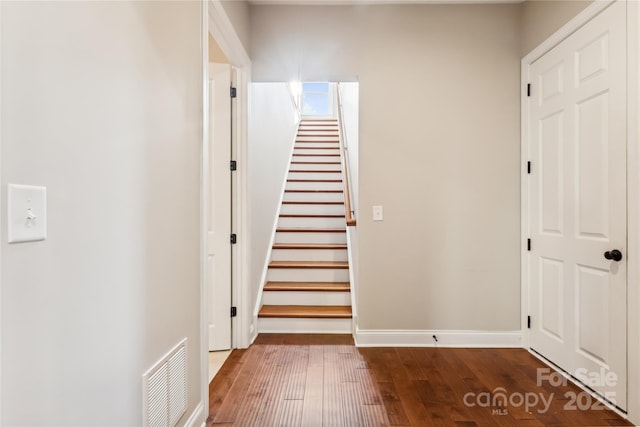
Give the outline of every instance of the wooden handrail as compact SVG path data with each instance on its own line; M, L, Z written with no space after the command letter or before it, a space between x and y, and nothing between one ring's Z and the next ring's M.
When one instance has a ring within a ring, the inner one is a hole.
M342 166L343 181L344 187L345 208L346 226L356 226L356 220L353 214L353 210L351 206L351 196L349 180L349 171L347 158L348 154L345 145L345 139L344 135L342 111L339 83L336 88L337 95L338 115L340 150L340 155Z

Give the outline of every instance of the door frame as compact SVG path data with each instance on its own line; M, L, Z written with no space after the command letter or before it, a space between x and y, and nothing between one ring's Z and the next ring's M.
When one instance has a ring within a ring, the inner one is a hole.
M247 167L247 138L248 84L250 80L251 63L247 53L222 5L221 0L201 0L202 4L201 40L202 58L202 122L200 200L200 305L201 393L208 417L209 384L208 379L208 305L207 301L208 287L206 280L207 241L208 219L207 213L209 182L209 79L208 69L209 33L214 38L236 71L237 77L238 98L232 107L232 115L236 118L231 127L234 137L232 153L239 166L235 174L237 192L233 196L234 211L232 215L233 231L238 234L238 243L232 247L232 304L237 307L238 315L232 321L232 348L247 348L250 342L251 312L249 307L248 276L241 267L248 264L249 237L247 187L248 178Z
M2 363L1 364L2 356L2 338L1 333L2 329L1 325L2 311L1 309L2 305L2 283L1 279L2 275L2 265L1 250L3 239L2 231L0 225L0 385L1 383L2 373L1 369ZM1 48L0 50L0 179L1 177L1 164L2 156L1 158L2 148L2 96L2 59ZM2 43L2 1L0 1L0 47ZM2 224L2 214L3 210L2 199L2 188L0 185L0 224ZM2 419L2 401L1 386L0 389L0 423Z
M232 196L233 211L232 216L233 233L238 234L238 243L232 246L232 304L237 307L238 315L232 321L232 348L247 348L250 344L251 314L249 307L248 276L241 267L248 265L250 241L248 219L248 196L247 185L248 181L247 158L248 137L247 126L248 102L248 89L250 80L251 62L249 57L228 16L225 11L221 0L208 0L208 9L207 26L208 30L227 58L235 73L237 90L237 99L232 105L232 156L238 163L238 170L234 172L235 192ZM208 33L207 35L207 52L208 50Z
M636 2L625 2L627 7L627 236L627 358L628 362L627 377L627 418L636 424L640 424L640 362L632 363L640 360L640 183L640 127L638 123L640 115L640 56L637 52L640 47L640 5ZM529 314L530 271L529 262L530 258L526 242L530 235L529 224L529 182L526 164L530 160L528 139L529 119L527 85L530 81L529 68L531 64L588 22L613 3L616 0L603 0L591 4L521 60L521 261L521 326L524 348L530 350L530 340L527 318Z

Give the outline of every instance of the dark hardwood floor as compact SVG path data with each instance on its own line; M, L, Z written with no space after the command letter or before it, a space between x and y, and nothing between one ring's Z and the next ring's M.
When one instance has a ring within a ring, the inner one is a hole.
M356 348L349 335L295 335L261 334L249 349L233 351L210 385L210 413L207 426L303 426L453 426L457 427L512 426L609 426L632 425L585 394L571 383L555 387L546 380L537 386L538 370L548 367L523 349L365 348Z

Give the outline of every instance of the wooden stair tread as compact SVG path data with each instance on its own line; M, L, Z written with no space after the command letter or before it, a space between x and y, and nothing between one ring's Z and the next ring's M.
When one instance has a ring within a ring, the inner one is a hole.
M334 169L290 169L289 172L292 173L340 173L342 172L339 168L338 170Z
M336 244L332 243L320 244L294 243L275 243L272 247L272 249L284 249L307 250L313 250L317 249L328 250L334 249L341 250L347 250L347 244Z
M286 194L287 193L343 193L343 190L333 190L303 189L285 189Z
M263 305L259 312L258 317L287 318L352 318L351 306L310 306L288 305Z
M282 204L287 205L342 205L345 203L342 201L334 201L336 202L330 201L283 201Z
M268 268L297 269L349 269L348 261L271 261Z
M294 149L301 150L299 149L309 150L313 149L314 150L339 150L339 147L328 147L324 146L320 147L295 147L294 145Z
M338 182L342 182L342 179L287 179L287 182L306 182L310 183L313 182L317 183Z
M293 157L340 157L340 154L293 154Z
M297 161L292 161L291 164L295 164L312 165L338 165L342 163L340 162L320 161L313 162Z
M345 218L345 214L280 214L281 219L282 218Z
M295 292L299 291L304 292L350 292L350 282L267 282L264 288L264 291L290 291Z
M285 232L316 233L346 233L346 228L334 229L336 228L277 228L275 232Z

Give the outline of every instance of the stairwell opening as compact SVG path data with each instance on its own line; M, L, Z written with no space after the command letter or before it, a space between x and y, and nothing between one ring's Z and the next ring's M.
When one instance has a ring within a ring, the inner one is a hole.
M266 176L272 176L270 200L265 200L263 191L258 195L252 192L266 210L260 213L261 219L254 222L252 238L263 236L263 251L253 259L263 258L264 264L260 274L254 274L257 292L255 310L258 332L329 333L353 333L355 309L355 288L357 280L357 253L356 227L347 227L347 219L357 208L357 163L358 83L305 82L301 83L254 83L249 141L250 158L262 173L253 175L249 183L259 188L267 185ZM273 162L265 163L275 151L281 153ZM348 182L354 190L344 188Z

